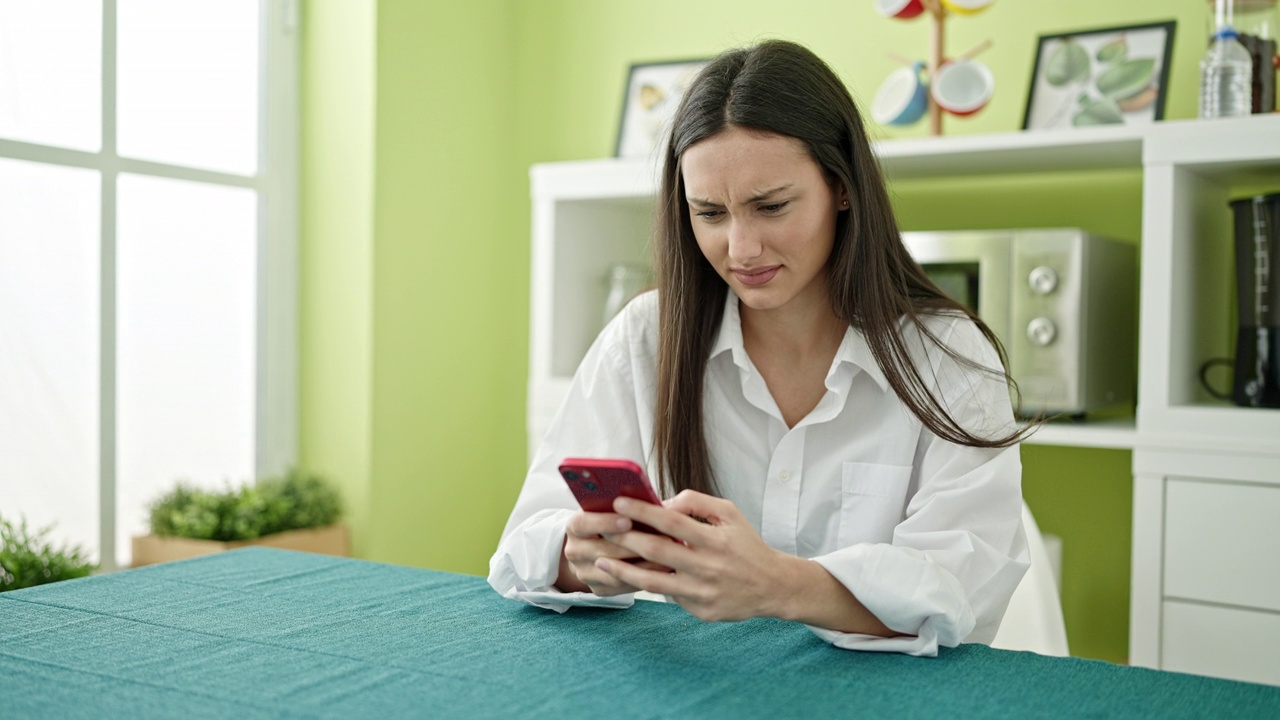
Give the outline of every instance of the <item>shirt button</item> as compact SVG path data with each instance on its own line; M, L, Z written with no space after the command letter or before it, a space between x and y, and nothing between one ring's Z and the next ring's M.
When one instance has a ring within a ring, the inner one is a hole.
M791 477L789 470L784 469L779 472L778 478L783 482L788 482Z

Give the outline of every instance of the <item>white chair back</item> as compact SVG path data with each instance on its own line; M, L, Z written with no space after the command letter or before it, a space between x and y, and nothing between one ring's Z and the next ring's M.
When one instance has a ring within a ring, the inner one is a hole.
M1030 551L1030 567L1013 595L1000 627L991 646L1002 649L1031 651L1042 655L1065 656L1069 654L1065 627L1057 585L1049 555L1037 523L1024 501L1023 508L1023 521Z

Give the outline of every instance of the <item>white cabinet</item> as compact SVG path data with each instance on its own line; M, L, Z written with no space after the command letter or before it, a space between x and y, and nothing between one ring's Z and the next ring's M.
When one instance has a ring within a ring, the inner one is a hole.
M1272 436L1270 452L1135 449L1133 572L1130 628L1131 664L1280 685L1280 459ZM1267 413L1277 411L1243 410L1239 412Z
M1134 523L1130 645L1131 663L1280 683L1280 609L1266 599L1280 597L1280 499L1280 410L1242 409L1212 398L1200 388L1198 370L1205 360L1232 354L1232 229L1227 200L1249 194L1280 190L1280 115L1206 121L1169 121L1143 127L1112 127L894 140L875 147L889 180L1127 168L1143 171L1139 330L1139 403L1133 420L1043 427L1029 442L1134 450ZM532 168L533 236L528 424L530 451L538 444L567 387L574 369L601 326L608 268L615 262L647 263L657 171L648 161L611 159L539 165ZM1243 634L1230 633L1226 627L1252 627Z
M1266 613L1170 600L1164 603L1162 628L1163 646L1160 655L1160 667L1169 670L1261 683L1276 684L1280 675L1280 654L1275 649L1280 646L1280 614Z
M1256 608L1280 614L1280 550L1280 484L1248 483L1176 476L1168 476L1165 482L1164 594L1167 599Z

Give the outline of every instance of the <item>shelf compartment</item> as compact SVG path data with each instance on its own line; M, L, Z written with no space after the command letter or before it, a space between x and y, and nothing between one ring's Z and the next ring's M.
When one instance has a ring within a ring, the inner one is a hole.
M1201 384L1199 369L1211 359L1233 357L1235 349L1235 284L1233 222L1228 201L1260 193L1280 191L1280 117L1257 117L1172 124L1151 134L1145 148L1144 214L1141 299L1144 320L1140 332L1141 363L1139 425L1161 445L1169 445L1169 438L1193 438L1206 435L1225 438L1280 437L1280 411L1232 406L1216 400ZM1218 392L1230 390L1231 372L1212 373Z

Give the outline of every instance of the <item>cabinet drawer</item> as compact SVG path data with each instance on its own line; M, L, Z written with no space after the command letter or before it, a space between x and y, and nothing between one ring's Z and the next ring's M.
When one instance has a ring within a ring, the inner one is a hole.
M1280 614L1200 605L1165 600L1163 607L1161 669L1276 685L1280 682Z
M1169 478L1166 488L1166 505L1164 575L1164 597L1190 599L1280 611L1280 487L1178 478Z

